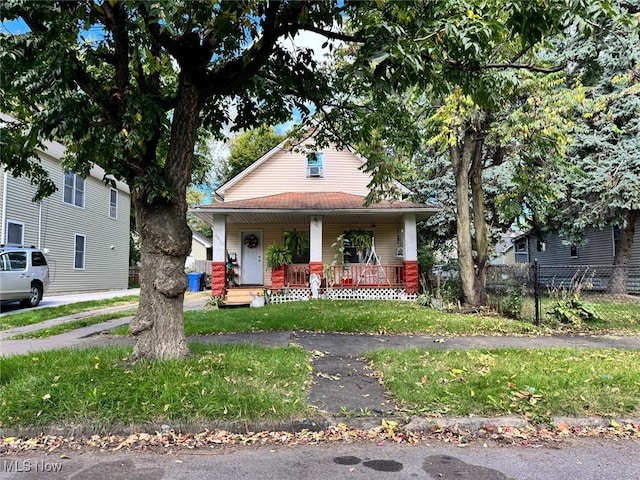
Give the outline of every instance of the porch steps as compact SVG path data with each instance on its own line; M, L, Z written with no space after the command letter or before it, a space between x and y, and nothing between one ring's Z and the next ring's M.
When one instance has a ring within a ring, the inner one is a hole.
M228 288L226 296L224 300L224 307L229 308L243 307L247 307L251 304L252 298L252 292L257 291L256 287L250 288L236 287Z

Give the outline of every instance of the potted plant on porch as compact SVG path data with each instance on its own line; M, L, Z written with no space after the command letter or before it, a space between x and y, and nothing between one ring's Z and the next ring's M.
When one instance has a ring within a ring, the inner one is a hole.
M284 246L276 244L272 244L267 247L265 254L265 258L267 266L272 269L272 288L279 288L285 286L285 265L290 264L292 260L291 252Z

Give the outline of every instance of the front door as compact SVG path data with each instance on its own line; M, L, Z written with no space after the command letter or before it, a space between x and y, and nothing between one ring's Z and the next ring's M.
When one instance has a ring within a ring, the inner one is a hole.
M242 231L241 236L242 246L240 263L241 262L240 282L244 285L263 285L263 269L262 258L263 254L262 236L260 231Z

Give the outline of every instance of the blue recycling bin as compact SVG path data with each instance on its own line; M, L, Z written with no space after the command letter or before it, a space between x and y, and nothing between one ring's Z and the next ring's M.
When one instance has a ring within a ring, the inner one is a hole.
M188 278L188 289L191 291L195 292L199 292L201 289L201 279L203 275L203 273L199 272L191 272L187 274Z

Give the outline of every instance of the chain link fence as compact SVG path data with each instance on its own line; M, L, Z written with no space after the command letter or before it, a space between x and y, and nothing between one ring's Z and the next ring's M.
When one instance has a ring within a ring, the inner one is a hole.
M571 324L571 310L582 310L586 317L591 310L595 317L615 322L616 326L623 327L625 320L636 325L640 322L640 265L617 266L611 265L543 265L532 264L498 265L489 267L487 287L491 306L505 315L539 324L557 320L564 314ZM607 294L607 289L616 270L626 268L626 294Z

